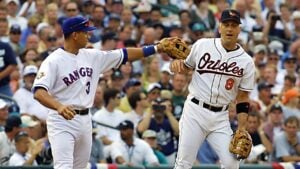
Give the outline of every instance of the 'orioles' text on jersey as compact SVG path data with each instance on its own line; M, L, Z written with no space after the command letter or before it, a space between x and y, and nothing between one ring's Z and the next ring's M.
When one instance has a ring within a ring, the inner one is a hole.
M228 105L232 100L236 98L237 93L238 89L245 91L250 91L254 88L255 80L255 76L254 63L251 57L245 52L241 46L236 50L227 52L225 48L222 46L220 37L213 39L202 39L197 41L192 47L192 49L189 55L185 61L185 64L189 67L195 69L192 80L189 86L190 94L207 103L214 105Z
M102 51L95 49L80 49L77 55L72 54L60 48L59 48L48 56L46 60L42 64L40 68L34 83L33 88L42 87L46 89L52 96L63 104L72 105L76 108L87 108L92 106L96 90L96 88L100 74L115 67L119 67L126 59L127 61L127 56L124 57L124 53L122 49L110 51Z

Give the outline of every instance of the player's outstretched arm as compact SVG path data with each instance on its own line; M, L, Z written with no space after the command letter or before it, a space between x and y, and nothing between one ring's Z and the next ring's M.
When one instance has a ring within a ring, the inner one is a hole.
M51 109L58 110L56 111L66 119L69 120L73 119L76 113L74 111L71 106L67 106L62 104L56 100L50 95L49 94L44 88L38 88L35 90L34 97L34 98L40 102L43 105Z

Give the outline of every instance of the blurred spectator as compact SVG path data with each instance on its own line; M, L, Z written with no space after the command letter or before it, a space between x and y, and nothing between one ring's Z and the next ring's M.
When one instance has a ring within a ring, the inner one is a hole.
M147 95L147 99L149 103L150 103L155 100L159 98L160 98L161 86L159 83L151 83L150 85L149 83L147 90L146 89Z
M34 99L33 94L31 90L33 83L38 71L37 67L33 65L29 65L24 68L23 72L23 76L24 86L18 89L14 95L13 98L15 99L18 104L20 108L20 113L23 114L35 115L36 116L41 120L45 121L47 117L48 111L48 109L42 105L36 100Z
M1 57L0 64L0 94L4 95L9 96L11 97L13 94L11 89L10 88L9 83L10 79L10 75L17 67L17 63L15 54L12 49L8 43L4 43L0 41L0 59Z
M130 40L132 37L134 31L134 27L132 25L126 24L128 25L124 25L120 27L119 36L117 46L117 48L121 48L125 47L124 41L125 42L126 40Z
M93 12L94 5L95 5L93 1L91 0L82 0L81 3L81 7L82 13L85 18L91 18L91 16Z
M182 114L183 107L184 105L184 101L186 100L187 92L186 94L187 86L187 79L186 75L177 73L178 74L174 74L172 80L173 84L172 97L172 101L174 108L173 113L177 120L179 120Z
M104 124L103 126L99 125L98 124L99 131L97 134L97 138L100 138L103 144L105 145L104 150L105 158L109 157L110 155L111 146L108 145L110 145L115 141L119 139L119 131L105 126L106 125L114 127L118 126L120 122L124 121L125 119L124 113L119 110L115 109L119 106L121 97L119 90L115 89L109 89L109 88L104 91L103 100L104 98L104 106L98 111L93 115L92 119L97 122Z
M121 72L120 70L113 70L113 73L111 75L111 79L112 80L108 81L108 87L114 89L118 89L116 90L122 91L124 84L124 77Z
M204 23L208 29L210 31L214 32L217 26L216 22L217 22L215 17L213 13L209 8L208 5L209 5L209 1L207 0L194 0L194 2L197 8L191 11L192 17L192 21L197 22Z
M149 57L145 59L144 70L144 72L142 74L143 88L146 89L150 84L151 83L158 83L160 80L160 63L159 58L156 54L155 56Z
M299 143L300 139L299 124L299 120L296 116L291 116L285 120L284 123L284 131L280 132L277 136L276 134L274 139L275 153L275 157L277 161L282 162L295 162L300 161L300 145Z
M190 35L192 42L193 43L197 41L198 39L205 38L205 36L208 30L204 24L199 22L197 22L193 24L192 27L192 31Z
M164 90L170 90L170 92L173 88L173 84L172 86L171 79L173 74L171 72L169 68L169 64L165 64L161 69L161 76L160 74L161 80L159 82L160 86L161 84L161 88L162 90L166 89Z
M277 80L278 70L276 66L271 64L267 64L264 69L263 72L262 76L260 77L262 78L261 81L264 81L274 86L272 88L271 90L272 96L278 96L280 93L282 89L283 85L283 83L279 83Z
M64 10L67 18L69 17L73 17L79 15L79 9L77 3L72 1L70 1L66 3L65 8Z
M283 129L283 122L284 120L283 115L283 111L281 106L277 102L270 107L270 109L267 115L267 120L263 122L261 126L258 129L259 134L261 138L266 149L266 151L270 156L273 152L274 136L281 132ZM269 161L272 161L274 159L269 159Z
M112 32L106 32L108 33L104 33L101 38L101 50L107 50L105 51L116 49L117 42L118 38L116 34Z
M126 63L121 65L120 68L120 70L124 78L124 81L125 83L129 81L127 80L130 80L133 70L133 67L131 62L126 62Z
M36 49L37 51L39 44L39 40L40 42L39 36L36 35L36 34L32 34L28 36L26 40L26 43L25 50L28 49Z
M9 116L6 121L5 126L5 131L0 132L0 165L3 166L7 166L10 158L15 151L14 138L21 130L22 124L22 122L19 116L17 115L9 115Z
M23 46L20 44L21 34L22 33L20 25L16 24L12 25L11 25L9 33L9 43L13 50L16 55L19 56L23 50Z
M157 6L160 10L161 14L163 18L163 19L162 23L166 26L170 26L174 21L178 21L178 18L179 8L175 5L171 3L170 4L170 0L157 0L157 3L152 4L152 5L155 9Z
M39 58L39 54L36 49L37 48L28 48L30 49L26 49L20 56L20 59L23 65L22 66L30 65L31 64L35 64L35 63L38 59ZM23 70L23 67L22 68Z
M0 132L4 131L6 122L7 119L9 114L8 109L8 104L4 101L6 100L0 99Z
M97 134L99 130L96 123L92 123L92 128L93 126L92 133L92 137L93 137L92 141L92 145L91 154L89 162L93 164L100 163L106 163L106 161L104 155L103 149L103 145L102 141L97 138L96 137Z
M26 18L17 15L19 7L20 7L20 3L19 0L6 0L6 4L8 16L7 17L9 25L10 26L14 24L18 24L22 27L21 28L22 31L26 29L27 27L27 22L28 22Z
M118 108L120 110L125 113L127 113L133 110L133 108L130 104L129 102L129 98L134 92L141 91L141 82L138 80L134 78L130 78L126 83L124 87L125 96L121 98L120 105Z
M22 46L27 46L26 42L28 37L30 36L28 35L35 34L36 34L36 31L37 25L41 22L43 21L37 16L31 16L28 20L28 24L26 29L22 31L21 40L20 42Z
M159 164L168 164L167 160L164 154L159 150L158 151L157 138L157 133L155 131L151 130L147 130L143 132L142 136L143 140L147 142L149 144L153 151L159 162Z
M293 26L292 31L292 35L291 40L294 41L295 41L300 38L300 10L296 11L295 10L292 14L292 24Z
M47 23L52 27L54 28L57 23L58 25L57 21L58 17L58 7L56 3L49 3L51 4L47 4L45 12L45 15L43 19L43 22Z
M29 135L25 132L21 131L23 132L19 132L14 138L16 150L10 158L9 161L9 166L25 166L23 165L30 166L37 166L37 162L35 160L36 156L41 152L43 146L41 143L35 146L32 150L33 151L28 152L30 143L30 139Z
M283 65L284 69L278 73L277 77L277 81L282 84L284 83L284 78L286 75L293 76L297 77L296 66L297 66L296 63L296 57L291 56L286 58L285 58L283 62L284 62Z
M104 25L105 9L103 6L99 5L95 5L93 9L93 11L90 20L93 24L93 26L97 27L97 29L92 31L91 37L89 41L92 43L95 43L100 41L102 33L103 33Z
M152 149L151 148L145 141L138 138L134 137L134 124L130 121L127 120L123 121L119 124L118 129L120 130L120 134L121 140L117 141L112 144L112 158L117 164L121 164L131 166L139 166L144 165L159 166L159 162Z
M109 15L108 22L106 26L107 30L111 31L112 32L118 32L119 29L121 25L121 20L120 15L113 13Z
M272 99L271 88L274 86L270 84L265 82L262 82L257 85L258 94L256 98L254 98L254 102L255 100L259 105L259 113L262 119L265 119L266 117L266 112L267 108L271 103Z
M132 108L132 110L125 115L127 119L133 123L135 132L138 124L143 118L147 108L151 105L149 103L147 100L146 96L141 90L133 92L128 98L128 101L130 105Z
M8 21L6 17L7 13L6 15L6 9L5 7L0 5L0 11L3 11L3 16L0 16L0 40L3 42L7 42L9 41L8 30L9 30Z
M177 148L175 141L175 137L177 137L179 133L179 126L178 122L174 116L172 112L172 102L169 100L165 99L165 100L158 99L151 101L151 110L145 114L144 118L142 119L138 125L137 130L140 135L145 131L149 129L157 132L157 141L158 139L159 150L166 156L168 163L168 164L173 165L175 161L176 148Z
M282 97L282 102L283 106L282 106L285 119L291 116L295 116L299 118L300 120L300 110L298 106L299 106L300 102L300 93L298 89L296 88L292 88L294 89L290 89L285 92Z

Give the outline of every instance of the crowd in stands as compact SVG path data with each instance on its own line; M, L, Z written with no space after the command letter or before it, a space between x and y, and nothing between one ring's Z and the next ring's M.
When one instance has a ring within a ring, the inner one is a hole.
M0 165L52 165L51 146L47 138L47 130L45 126L47 115L47 109L33 98L32 85L41 64L55 49L63 46L63 35L60 26L66 18L80 15L89 19L91 24L98 28L89 34L90 40L86 47L102 50L112 50L117 48L143 46L153 44L165 37L180 37L191 45L199 39L218 37L218 24L221 12L225 9L232 8L240 11L242 23L242 31L239 36L239 43L254 60L256 72L256 87L251 93L250 111L247 128L253 140L253 148L249 157L244 163L299 162L300 158L300 45L300 0L110 0L0 0ZM188 84L193 74L175 74L170 72L169 65L172 60L166 53L159 53L145 59L121 65L119 69L109 71L101 74L97 88L93 107L89 108L93 121L93 145L90 163L113 163L121 165L151 165L158 166L162 164L174 165L178 146L179 122L186 97L188 93ZM206 140L199 150L195 164L219 164L219 158ZM236 111L233 103L229 108L229 119L233 130L237 128Z

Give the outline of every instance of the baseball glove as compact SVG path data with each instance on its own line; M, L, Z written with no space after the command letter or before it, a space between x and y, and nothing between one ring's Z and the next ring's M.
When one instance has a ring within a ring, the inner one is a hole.
M245 159L249 156L252 146L252 141L251 137L247 131L245 130L240 130L238 129L233 136L233 137L230 143L229 147L229 151L237 156L238 159Z
M181 39L177 37L171 37L169 38L165 38L159 41L159 42L157 45L158 51L166 53L172 58L175 59L184 59L189 55L190 51L190 49L186 43L186 42Z

